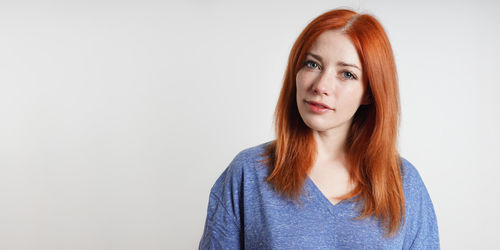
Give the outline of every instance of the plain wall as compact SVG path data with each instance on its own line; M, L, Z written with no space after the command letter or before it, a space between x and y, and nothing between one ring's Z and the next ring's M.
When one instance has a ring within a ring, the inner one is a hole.
M209 191L216 179L240 150L274 139L273 112L278 97L289 52L293 43L306 24L321 13L334 8L345 7L375 15L385 27L393 47L399 76L402 111L399 146L401 154L418 168L435 206L443 249L495 249L500 228L500 201L497 182L500 177L500 112L498 59L500 55L499 1L262 1L189 1L185 2L145 1L97 1L0 1L0 249L195 249L198 245L205 220Z

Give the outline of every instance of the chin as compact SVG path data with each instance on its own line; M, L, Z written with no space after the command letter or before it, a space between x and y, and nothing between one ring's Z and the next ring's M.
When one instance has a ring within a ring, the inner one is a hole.
M323 122L311 120L303 120L307 127L309 127L311 130L321 132L329 130L331 127L332 126L328 126Z

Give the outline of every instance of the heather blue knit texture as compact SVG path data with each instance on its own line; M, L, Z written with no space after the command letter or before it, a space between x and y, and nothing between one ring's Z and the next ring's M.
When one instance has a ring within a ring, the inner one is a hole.
M402 157L406 216L404 224L395 236L388 238L384 237L385 232L379 221L374 218L354 220L359 214L359 207L354 199L346 200L334 205L328 200L308 176L304 185L305 194L301 196L302 206L279 195L265 180L269 173L268 168L256 162L263 159L259 154L263 153L266 145L271 142L267 142L241 151L233 160L216 181L211 190L209 197L207 215L203 234L198 249L440 249L438 227L433 205L425 186L418 172L412 164Z

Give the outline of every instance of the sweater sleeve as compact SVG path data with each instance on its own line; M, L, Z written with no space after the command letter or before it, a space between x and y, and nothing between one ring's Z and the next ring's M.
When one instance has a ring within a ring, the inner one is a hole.
M406 204L407 227L405 239L405 249L440 249L439 237L437 220L432 202L428 192L416 168L406 160L403 160L405 176L404 184Z
M241 193L243 178L243 168L246 159L244 155L240 152L233 160L217 180L212 188L210 193L206 220L203 234L199 245L199 249L243 249L243 236L242 224L240 219L241 215L240 211L242 204Z
M203 234L199 245L199 249L239 249L242 243L240 239L241 232L239 227L235 221L235 218L230 213L217 196L212 193L210 195L206 221Z

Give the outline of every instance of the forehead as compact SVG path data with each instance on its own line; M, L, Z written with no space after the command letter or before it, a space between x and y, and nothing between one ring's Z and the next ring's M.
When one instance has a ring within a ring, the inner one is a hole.
M361 66L358 54L353 44L347 35L342 32L338 30L327 30L321 34L313 43L308 52L311 52L320 56L327 62L332 62L343 61L347 63L357 64L355 65Z

